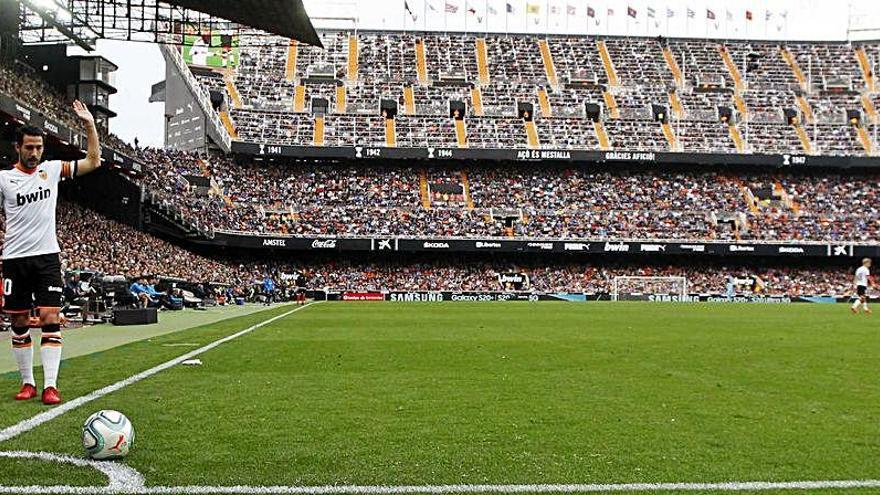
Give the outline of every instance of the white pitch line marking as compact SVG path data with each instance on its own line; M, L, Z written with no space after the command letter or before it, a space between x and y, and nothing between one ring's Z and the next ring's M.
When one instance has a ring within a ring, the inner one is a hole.
M107 476L109 483L104 489L127 493L144 487L144 478L138 471L121 463L111 462L102 462L68 456L42 452L10 451L0 451L0 458L30 459L67 464L83 467L91 467ZM15 493L12 487L5 487L0 484L0 492ZM54 487L28 487L39 489L51 489Z
M71 494L168 495L173 494L194 495L221 494L268 495L390 495L423 494L430 495L453 494L547 493L594 493L655 491L666 492L699 491L713 492L791 490L811 490L880 488L880 480L831 480L827 481L757 482L685 483L579 484L468 485L420 485L386 486L333 485L317 486L134 486L121 488L115 487L38 486L0 487L0 493L12 493L28 495L49 494Z
M178 357L130 377L67 402L61 405L39 414L0 431L0 443L4 442L33 429L66 413L83 405L103 397L111 393L150 377L156 374L217 347L222 344L238 338L260 328L319 302L305 305L263 321L229 336L225 337Z

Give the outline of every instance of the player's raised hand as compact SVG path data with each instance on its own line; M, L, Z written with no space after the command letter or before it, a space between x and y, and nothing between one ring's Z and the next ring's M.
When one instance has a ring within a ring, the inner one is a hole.
M94 117L87 107L80 100L75 100L73 103L73 108L77 116L87 124L94 124Z

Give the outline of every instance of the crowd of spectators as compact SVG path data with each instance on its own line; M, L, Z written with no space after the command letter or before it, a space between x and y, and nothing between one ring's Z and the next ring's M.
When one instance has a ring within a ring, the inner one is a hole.
M50 84L30 66L20 62L15 62L8 65L0 63L0 94L5 94L23 103L33 110L52 120L56 121L85 136L85 131L80 120L74 113L71 102L62 92ZM135 154L135 149L108 131L106 127L99 125L99 133L103 146L111 148L131 156Z
M499 282L498 274L523 273L530 279L526 289L542 292L610 293L615 276L670 276L687 277L690 293L724 293L728 277L757 278L761 280L761 293L793 296L818 294L848 296L851 292L851 272L848 268L799 266L777 267L745 266L698 263L647 266L634 262L627 263L611 262L593 263L527 260L499 260L491 261L459 260L446 256L431 261L398 259L386 259L379 261L361 261L346 259L298 259L294 261L268 261L261 259L219 257L209 258L107 218L100 214L65 200L58 205L59 242L62 247L62 265L65 270L75 272L83 271L109 275L121 275L136 284L168 277L223 288L224 297L254 297L258 285L267 275L280 281L295 273L306 273L309 288L339 292L345 291L400 290L496 291L508 288ZM738 294L753 293L753 287L745 285L737 287Z
M512 236L534 238L657 239L804 241L842 241L875 242L880 231L880 178L875 174L826 172L819 174L698 171L597 170L537 165L494 167L474 164L468 167L337 166L303 163L237 163L219 156L200 157L176 152L142 150L142 158L151 165L143 183L166 206L199 223L202 229L307 235ZM194 176L210 182L210 187L198 189L190 183ZM774 194L756 194L771 187Z
M686 277L689 293L726 294L728 278L744 280L758 280L758 284L740 284L733 287L736 294L759 294L795 296L820 295L850 296L853 292L851 271L847 268L789 267L764 267L702 263L648 266L630 263L608 262L599 263L497 260L492 262L443 258L428 261L396 260L369 261L337 260L264 263L243 263L240 268L250 279L262 273L305 273L311 288L335 292L356 291L499 291L511 288L499 281L499 274L522 273L530 280L521 290L533 290L539 292L605 294L611 293L615 276ZM626 288L629 292L676 291L671 283L633 285Z

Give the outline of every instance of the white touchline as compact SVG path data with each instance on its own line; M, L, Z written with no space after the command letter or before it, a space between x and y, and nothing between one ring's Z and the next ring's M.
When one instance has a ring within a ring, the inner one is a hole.
M448 494L553 493L592 493L657 491L664 492L700 491L705 492L842 489L880 488L880 480L842 480L836 481L752 482L694 483L641 483L619 484L550 484L498 485L420 485L386 486L333 485L315 486L143 486L89 487L60 485L56 486L38 486L0 487L0 493L33 494L126 494L161 495L182 494L186 495L229 494L258 495L266 494L317 495L394 495L417 494L435 495Z
M33 429L70 411L104 396L145 379L194 357L206 352L224 343L228 342L308 307L319 302L297 307L292 310L263 321L229 336L225 337L164 363L125 379L69 401L47 411L39 414L0 431L0 443L4 442Z

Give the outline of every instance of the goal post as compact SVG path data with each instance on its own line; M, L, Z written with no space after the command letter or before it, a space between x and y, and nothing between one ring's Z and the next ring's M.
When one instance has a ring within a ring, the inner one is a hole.
M650 295L660 295L675 296L676 301L686 301L688 292L688 282L686 277L678 276L616 276L613 280L611 299L613 301L641 300Z

